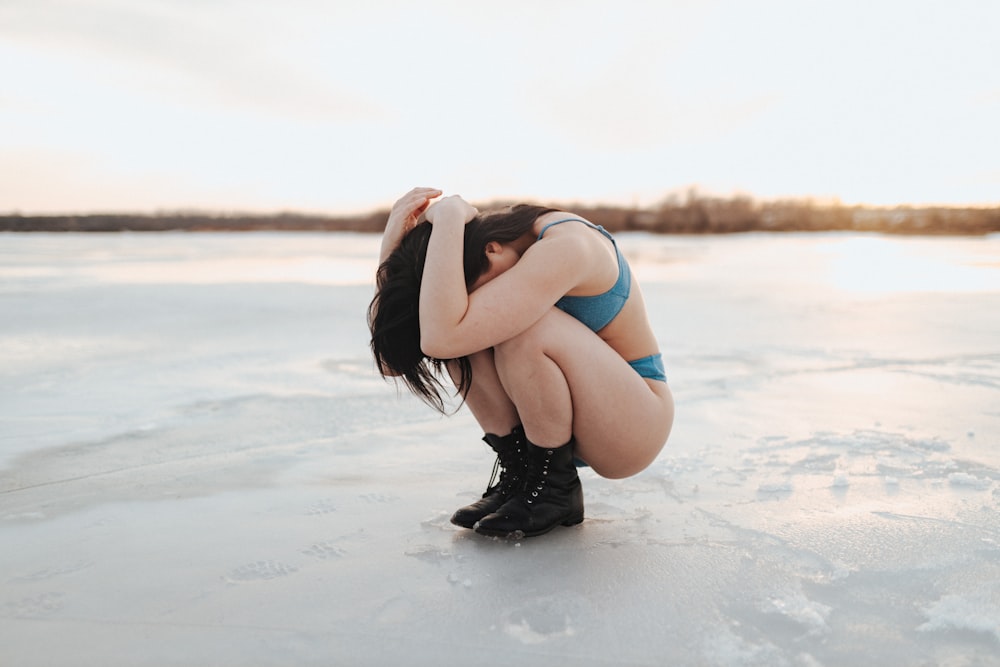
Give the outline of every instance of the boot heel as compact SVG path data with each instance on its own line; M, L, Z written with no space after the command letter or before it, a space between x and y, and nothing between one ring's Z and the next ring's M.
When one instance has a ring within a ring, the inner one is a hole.
M584 516L582 514L568 518L562 522L561 526L567 526L567 527L580 524L584 521Z

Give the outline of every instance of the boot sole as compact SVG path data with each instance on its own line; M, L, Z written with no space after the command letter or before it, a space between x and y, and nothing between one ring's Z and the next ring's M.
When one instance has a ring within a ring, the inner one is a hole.
M456 526L472 530L477 522L478 524L479 518L471 522L461 522L456 520L454 516L450 519L450 523Z
M556 522L542 529L529 532L519 530L511 531L490 530L489 528L481 529L478 523L473 527L476 533L486 536L493 537L501 537L509 539L520 539L524 537L532 537L546 534L558 526L570 527L582 523L585 517L582 515L572 516L560 522Z
M457 519L458 511L451 516L450 521L453 525L472 530L479 521L487 516L497 509L503 503L499 503L496 508L493 508L488 511L480 511L476 517L470 521L464 521Z

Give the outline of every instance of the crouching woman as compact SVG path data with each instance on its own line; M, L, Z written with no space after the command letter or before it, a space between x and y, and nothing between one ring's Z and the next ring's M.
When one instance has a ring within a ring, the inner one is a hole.
M369 318L372 350L381 375L399 377L415 394L443 413L444 377L453 382L485 434L484 439L497 454L500 473L480 500L455 512L451 522L489 536L532 536L584 520L583 494L576 466L586 465L605 478L623 478L640 472L654 460L668 439L675 412L657 341L650 327L641 291L613 237L605 229L571 213L526 204L484 215L457 195L439 199L441 190L417 187L395 202L387 223Z

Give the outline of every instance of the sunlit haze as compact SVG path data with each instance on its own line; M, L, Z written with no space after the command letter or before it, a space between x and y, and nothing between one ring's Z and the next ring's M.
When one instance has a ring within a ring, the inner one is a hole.
M413 185L430 185L479 201L507 198L648 205L691 187L724 196L836 198L847 204L1000 204L1000 39L1000 2L974 2L567 2L366 2L186 0L6 0L0 8L0 213L186 210L356 212L386 205Z

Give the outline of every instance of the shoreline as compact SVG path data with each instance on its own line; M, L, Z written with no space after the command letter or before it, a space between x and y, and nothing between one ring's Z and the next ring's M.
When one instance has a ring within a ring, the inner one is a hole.
M550 203L546 204L575 212L613 232L636 231L658 234L725 234L755 232L873 232L900 235L978 236L1000 232L1000 206L990 207L907 206L885 207L851 206L800 201L756 202L748 198L690 198L686 201L670 200L653 209ZM264 213L178 212L154 213L99 213L48 215L0 214L0 232L146 232L175 231L209 232L278 231L341 232L345 231L379 233L383 231L388 210L377 210L370 213L353 215L327 215L290 212ZM494 202L476 205L483 209L504 207L510 202Z

